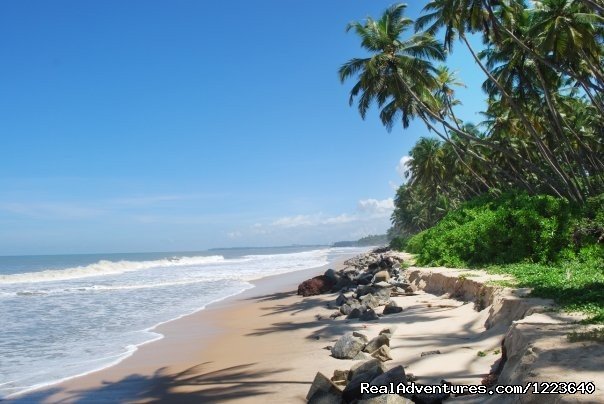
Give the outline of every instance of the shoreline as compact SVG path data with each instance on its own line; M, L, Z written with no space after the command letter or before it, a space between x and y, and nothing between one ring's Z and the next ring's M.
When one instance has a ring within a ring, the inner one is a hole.
M141 331L157 334L157 337L134 346L131 352L125 352L123 357L105 366L72 376L31 387L23 391L9 395L0 401L9 402L39 402L53 395L64 386L70 386L78 381L95 379L107 373L111 374L115 369L120 367L125 361L137 361L137 357L150 346L161 342L170 337L175 331L180 333L180 328L192 322L203 322L206 312L227 309L238 305L246 299L250 299L259 294L272 292L276 293L285 286L295 287L300 282L314 276L321 274L329 267L338 267L345 260L355 255L366 253L366 251L350 255L345 258L338 258L334 261L318 267L304 269L273 275L269 275L253 280L245 281L250 285L241 291L215 300L192 312L183 314L179 316L156 324ZM210 340L215 333L219 333L220 325L215 325L214 330L205 330L200 333L202 338ZM372 247L367 247L369 251Z

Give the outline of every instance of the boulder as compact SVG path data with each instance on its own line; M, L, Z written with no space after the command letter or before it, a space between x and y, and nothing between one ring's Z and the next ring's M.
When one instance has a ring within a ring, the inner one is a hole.
M341 294L336 298L335 303L337 306L341 306L344 304L345 304L349 297L348 297L343 294Z
M386 272L384 269L384 271L380 271L375 274L372 280L372 283L384 282L388 282L390 279L390 275L387 270Z
M324 274L324 276L332 281L332 284L336 284L339 281L340 277L340 276L335 270L330 268Z
M373 295L377 298L380 304L380 305L384 305L388 303L390 301L391 295L391 290L388 288L378 288L378 289L374 291Z
M359 285L367 285L372 282L373 276L373 274L371 273L362 273L364 274L360 274L356 281Z
M361 398L361 391L360 389L361 383L368 383L376 377L384 373L385 370L383 365L379 360L371 359L371 360L355 365L351 369L349 375L350 380L342 394L342 401L345 403L350 403Z
M391 356L391 351L389 347L390 346L384 345L378 349L371 354L371 358L372 357L381 361L381 362L385 362L393 359Z
M403 366L399 365L387 371L382 374L375 377L371 382L372 385L381 386L388 386L393 382L395 386L400 383L406 384L407 380L405 372Z
M329 278L324 275L321 275L305 281L301 283L298 287L297 294L305 297L310 296L326 293L330 291L334 284Z
M373 309L369 308L367 310L363 311L359 318L362 321L374 321L379 320L379 316L375 312Z
M384 281L379 281L381 282L374 283L374 286L381 288L392 288L393 286L392 284Z
M348 380L348 376L349 370L341 370L335 369L331 381L336 382L340 381L344 381L345 384Z
M379 300L370 293L366 295L364 295L361 299L361 303L365 308L369 308L373 309L378 307L379 305Z
M356 361L360 360L364 360L371 359L371 356L361 351L353 358L352 359Z
M368 265L368 270L370 271L374 271L378 269L379 269L379 263L377 262L373 262Z
M381 334L376 337L370 340L365 346L363 350L363 351L371 354L372 353L376 351L382 346L389 346L390 342L390 338L383 334Z
M364 373L371 372L375 373L374 377L385 372L385 368L382 363L375 359L373 359L360 363L354 364L350 369L348 373L348 379L349 381L359 375Z
M397 305L395 301L390 301L389 303L385 305L383 312L384 315L394 314L399 313L403 311L403 308Z
M347 319L353 319L360 318L363 314L364 313L360 308L356 308L355 306L355 308L351 310L347 317Z
M368 337L364 334L357 331L353 331L353 336L354 336L361 339L364 343L367 343L369 341Z
M403 397L396 394L386 394L360 400L356 403L361 404L413 404L413 401Z
M318 392L328 393L332 393L339 396L341 394L341 390L328 378L320 372L318 372L315 377L307 394L306 399L309 400Z
M353 359L358 353L362 351L365 345L361 338L356 337L351 333L347 333L339 339L334 345L331 350L332 356L338 359Z

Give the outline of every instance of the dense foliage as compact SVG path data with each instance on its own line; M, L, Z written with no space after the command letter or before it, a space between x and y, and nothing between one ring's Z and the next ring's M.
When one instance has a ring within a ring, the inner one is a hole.
M339 69L342 82L353 77L356 81L350 93L350 104L356 102L361 116L365 117L373 105L378 105L382 122L390 130L399 120L405 128L413 118L421 120L436 138L421 138L410 153L409 182L397 194L396 210L393 220L396 231L404 236L433 226L446 212L459 206L462 202L488 192L497 193L520 190L533 194L546 194L564 198L573 203L584 204L587 198L604 192L604 70L603 66L604 8L602 1L550 0L535 1L513 0L431 0L416 22L404 16L405 4L398 4L388 8L380 18L351 23L348 27L359 35L362 47L371 55L349 60ZM468 48L485 77L483 87L488 99L483 121L475 125L460 120L455 112L461 101L455 98L455 88L462 84L444 64L458 40ZM480 49L473 49L467 35L481 36L484 46Z
M380 18L351 23L348 28L357 34L368 57L350 59L339 70L341 80L355 79L349 101L357 106L362 118L376 105L382 122L389 131L399 122L407 129L412 119L422 120L432 137L421 137L410 152L407 174L409 180L397 190L390 232L393 247L416 252L419 264L457 266L489 266L491 270L510 273L524 286L531 286L539 296L554 297L565 307L591 312L597 321L604 321L604 0L429 0L416 22L404 16L405 4L392 5ZM482 122L472 123L460 120L455 112L462 101L457 99L455 89L463 85L446 65L446 59L458 42L467 48L485 78L482 88L488 98ZM474 49L467 36L481 37L483 47Z

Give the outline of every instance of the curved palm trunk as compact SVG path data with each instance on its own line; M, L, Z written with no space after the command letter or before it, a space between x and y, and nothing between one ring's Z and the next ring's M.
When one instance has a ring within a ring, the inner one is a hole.
M551 62L533 50L522 41L515 34L502 24L499 21L489 3L489 0L482 0L485 6L493 23L494 31L500 36L502 31L525 51L529 53L534 58L538 60L554 70L566 74L579 82L581 78L571 70L566 69ZM596 85L587 81L587 85L599 91L604 91L604 88L600 85Z
M583 195L569 177L564 172L557 162L552 152L543 142L540 138L535 129L530 123L525 115L520 109L498 80L491 74L478 57L464 34L460 32L460 38L463 40L474 59L484 73L498 88L514 112L521 120L535 142L540 153L547 164L562 181L565 186L569 189L569 197L573 200L579 201L583 200Z
M398 85L403 85L407 91L423 110L426 113L432 118L442 124L450 130L468 140L471 140L497 151L498 151L509 158L513 161L518 161L534 173L540 176L545 180L545 184L554 190L557 195L567 194L570 200L577 200L575 195L573 193L565 192L560 192L555 185L556 181L539 167L527 160L523 159L518 160L518 156L510 151L495 144L476 137L454 127L431 110L417 95L397 73L397 79L396 81Z

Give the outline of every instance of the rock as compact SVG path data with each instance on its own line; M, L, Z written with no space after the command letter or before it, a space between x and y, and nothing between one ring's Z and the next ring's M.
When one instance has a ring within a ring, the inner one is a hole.
M369 308L363 312L360 316L359 319L362 321L374 321L379 320L379 316L377 315L373 309Z
M329 391L329 392L318 391L314 394L308 400L308 404L340 404L342 400L341 395L334 392Z
M378 271L374 276L372 280L372 283L384 282L388 282L390 279L390 273L389 275L388 271Z
M376 373L374 377L379 375L385 372L385 368L382 363L375 359L373 359L360 363L354 364L350 369L348 375L348 379L349 381L356 377L357 375L368 372Z
M382 346L387 345L385 346L389 346L390 341L389 337L383 334L381 334L369 341L365 346L363 350L365 352L372 353L376 351Z
M394 301L390 301L389 303L385 305L383 312L384 315L387 315L399 313L403 311L403 308L397 305Z
M378 288L378 289L374 291L373 295L377 298L381 306L382 305L386 304L390 301L391 295L391 290L388 288Z
M324 274L325 277L331 280L332 284L336 284L339 280L340 279L340 275L333 269L328 269Z
M387 282L381 281L380 282L374 283L374 286L381 288L389 288L393 287L393 285Z
M360 352L352 359L356 361L361 360L366 360L371 358L372 357L363 352Z
M339 370L335 369L331 381L335 382L338 381L342 381L346 382L348 380L348 376L349 370Z
M371 273L363 273L365 274L361 274L356 280L356 282L360 285L367 285L372 282L373 276L373 274Z
M361 398L361 393L360 389L361 383L368 383L376 377L384 373L385 370L383 365L379 360L371 359L371 360L355 365L351 368L349 375L350 380L342 394L342 399L344 403L350 403Z
M335 303L337 306L341 306L346 303L346 302L348 299L348 297L343 294L341 294L336 298Z
M368 337L364 334L361 333L357 331L354 331L352 335L358 338L359 338L365 343L369 342L369 341Z
M332 319L334 319L343 315L340 311L336 311L334 312L330 315L331 320Z
M348 333L343 336L336 342L332 348L331 353L334 358L343 359L353 359L364 348L365 344L361 339L352 335L352 333Z
M379 268L379 263L377 262L373 262L368 265L368 269L369 271L373 271Z
M393 325L383 329L379 332L379 335L385 335L389 337L390 338L392 338L393 333L394 334L398 327L395 325Z
M361 303L365 308L369 308L373 309L378 307L379 305L379 300L370 293L371 294L364 295L361 299Z
M403 397L396 394L386 394L360 400L356 403L361 404L413 404L413 401Z
M371 382L372 385L383 386L389 386L391 382L396 385L400 383L406 384L407 380L405 372L403 366L399 365L387 371L382 374L375 377Z
M347 319L354 319L359 318L362 316L363 312L360 308L355 308L351 310L347 317Z
M310 296L326 293L330 291L334 284L330 279L323 275L321 275L305 281L301 283L298 287L297 294L305 297Z
M385 362L393 359L390 354L391 350L390 350L389 346L383 345L378 349L371 354L371 358L372 357L381 361L381 362Z
M350 299L340 307L340 312L345 315L349 315L355 308L360 310L361 306L361 303L354 299Z
M341 393L340 389L328 378L320 372L318 372L315 377L312 383L308 393L305 399L309 400L318 392L333 393L339 396Z

